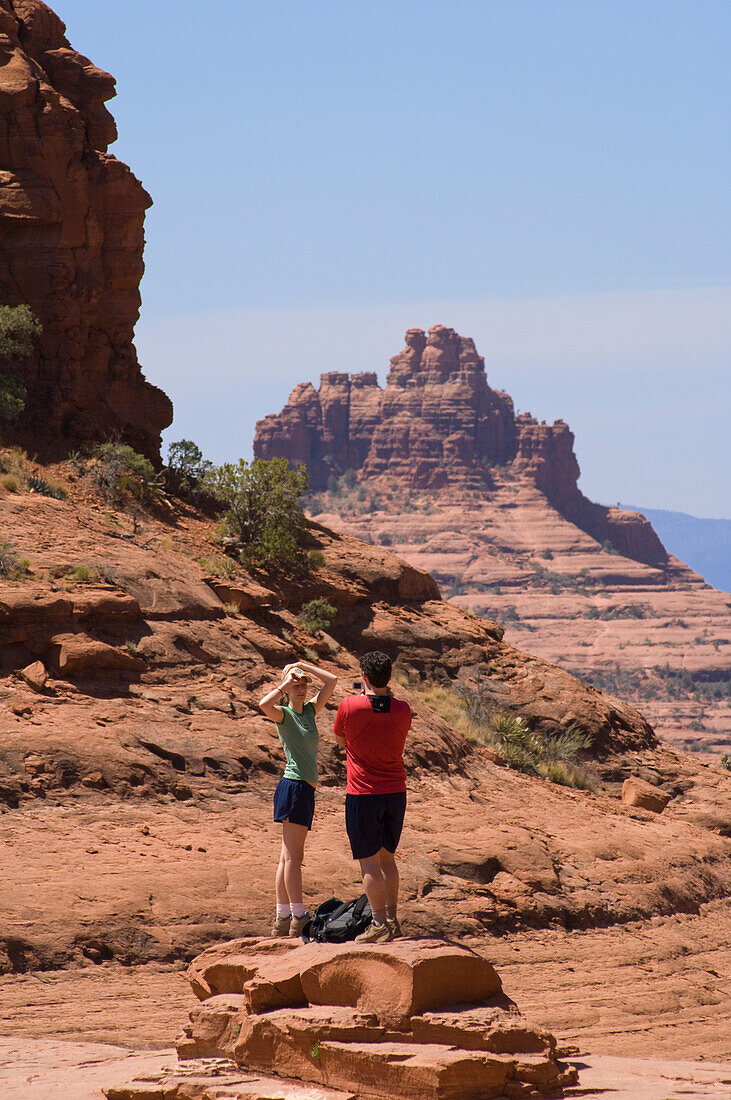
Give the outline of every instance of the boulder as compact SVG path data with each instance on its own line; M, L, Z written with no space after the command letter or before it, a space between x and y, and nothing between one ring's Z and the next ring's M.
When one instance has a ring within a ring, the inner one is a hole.
M60 674L65 677L93 676L110 671L139 672L145 668L145 661L126 651L91 638L85 634L79 633L54 635L51 639L51 643L54 648Z
M41 693L44 690L48 676L46 669L42 662L39 660L32 663L21 670L19 674L26 684L34 690Z
M671 800L671 795L659 789L648 782L638 777L631 776L624 781L622 788L622 801L627 805L657 813L661 813Z
M402 940L374 948L356 945L343 945L348 948L327 959L319 960L301 973L302 989L309 1004L352 1006L360 1011L375 1013L381 1021L399 1025L409 1020L416 1013L449 1005L483 1001L501 992L500 980L490 963L476 952L435 940L408 941Z

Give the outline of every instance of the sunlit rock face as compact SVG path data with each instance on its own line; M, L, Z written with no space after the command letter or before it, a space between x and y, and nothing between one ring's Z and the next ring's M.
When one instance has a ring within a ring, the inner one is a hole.
M106 151L117 135L115 124L104 103L115 95L115 80L70 46L61 20L40 0L0 0L0 303L11 305L27 303L44 325L38 353L21 366L29 394L24 416L18 427L20 440L43 454L62 453L87 441L118 436L153 458L159 455L160 433L172 420L172 407L167 395L144 380L132 341L140 306L139 284L143 273L144 215L152 200L127 166Z

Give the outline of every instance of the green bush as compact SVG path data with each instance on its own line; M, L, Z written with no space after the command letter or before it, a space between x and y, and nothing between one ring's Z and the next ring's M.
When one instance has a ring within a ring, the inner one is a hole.
M122 503L127 497L143 503L150 503L159 497L161 493L160 485L153 466L149 459L134 450L131 446L114 441L108 441L93 448L89 475L93 484L106 501L113 504Z
M18 376L14 368L18 361L26 358L32 353L36 339L40 336L42 329L40 323L27 305L12 307L0 304L0 366L8 366L10 370L0 369L0 423L12 423L24 410L27 393L25 384Z
M321 568L325 563L325 557L322 551L318 549L309 550L308 557L310 565L314 568Z
M328 629L337 612L337 608L330 604L323 598L317 598L303 604L297 618L298 624L314 636L319 636L322 630Z
M181 440L170 444L168 452L168 465L166 469L166 477L168 485L171 491L184 496L191 495L200 488L214 465L209 461L204 459L201 450L192 440Z
M307 526L299 498L306 492L308 482L306 469L302 466L292 471L286 459L276 458L269 461L256 459L250 464L241 458L237 464L228 463L212 468L205 478L204 487L220 504L222 511L222 524L224 533L239 551L242 562L249 567L268 568L302 568L306 561L304 546Z

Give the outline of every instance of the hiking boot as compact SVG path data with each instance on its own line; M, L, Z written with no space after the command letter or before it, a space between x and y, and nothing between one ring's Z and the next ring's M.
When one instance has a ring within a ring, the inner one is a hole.
M394 938L392 930L387 921L380 925L373 920L368 928L354 939L356 943L384 943L389 942Z
M294 938L300 937L306 925L311 920L311 914L306 910L302 917L295 917L293 914L289 920L288 931L289 937Z
M403 938L403 935L401 927L397 917L392 918L387 918L386 922L390 929L392 934L392 939L398 939Z
M290 923L291 919L289 914L288 916L281 917L275 916L272 927L271 934L272 937L285 937L289 935Z

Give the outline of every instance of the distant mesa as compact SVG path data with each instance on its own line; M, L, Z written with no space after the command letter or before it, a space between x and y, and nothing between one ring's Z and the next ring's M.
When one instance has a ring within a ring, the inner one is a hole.
M600 542L608 540L622 555L650 565L664 565L668 559L664 547L646 519L639 514L602 506L589 501L576 486L580 471L573 449L574 437L563 419L548 425L523 412L516 417L511 396L488 385L484 364L472 341L444 325L435 325L428 330L408 329L405 348L392 359L385 389L379 387L375 373L348 374L337 372L323 373L318 391L309 382L296 386L283 410L258 422L253 451L258 458L286 457L292 465L306 464L313 490L325 489L329 478L354 469L360 482L383 477L412 489L443 491L488 491L493 487L492 466L507 466L530 479L560 514Z
M41 352L24 366L28 397L19 441L50 457L90 440L119 436L150 457L159 457L160 433L172 420L172 404L166 395L143 378L132 340L140 305L139 285L143 273L144 215L152 200L127 166L106 151L117 135L114 120L103 104L115 95L115 79L69 46L63 22L40 0L0 0L0 105L4 121L0 133L0 302L9 306L27 303L43 324Z

